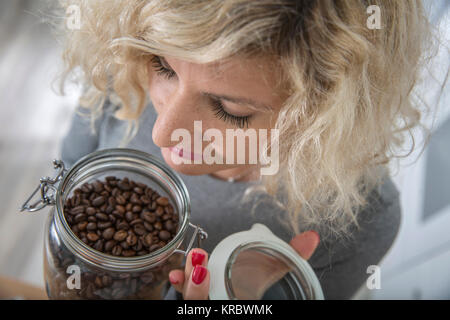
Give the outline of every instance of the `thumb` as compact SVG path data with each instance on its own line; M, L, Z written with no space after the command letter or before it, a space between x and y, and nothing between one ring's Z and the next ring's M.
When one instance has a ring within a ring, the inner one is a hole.
M197 265L192 269L187 285L185 286L184 299L187 300L207 300L209 295L210 276L209 272L207 268L201 265Z
M303 259L308 260L312 256L318 245L320 240L318 233L314 230L310 230L302 233L296 236L290 241L290 245L296 250Z

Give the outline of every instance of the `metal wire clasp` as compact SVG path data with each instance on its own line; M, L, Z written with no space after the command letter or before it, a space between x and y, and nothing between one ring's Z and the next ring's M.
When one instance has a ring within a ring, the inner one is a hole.
M54 179L52 179L49 177L42 177L38 186L28 199L27 199L19 210L22 212L24 211L33 212L40 210L48 205L54 205L55 201L54 197L57 191L56 187L54 186L64 175L67 171L62 160L53 159L54 170L59 169L59 171ZM30 205L28 204L37 192L38 192L39 188L41 191L41 199ZM48 195L47 193L51 188L54 192Z
M196 238L197 238L197 247L201 249L201 242L206 239L207 239L208 235L207 234L202 228L191 223L189 223L189 226L193 227L194 231L191 238L189 243L185 251L179 249L175 249L173 253L178 253L182 254L186 257L191 249Z

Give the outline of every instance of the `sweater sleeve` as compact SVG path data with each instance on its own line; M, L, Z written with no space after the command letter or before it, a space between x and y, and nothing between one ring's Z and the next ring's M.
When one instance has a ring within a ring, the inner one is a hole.
M401 211L398 190L389 178L383 185L380 191L374 193L369 205L360 214L358 219L361 229L354 232L354 237L352 241L328 244L326 249L321 251L326 253L321 256L312 257L310 262L321 284L326 299L351 299L361 286L365 286L367 279L372 275L368 271L368 267L372 265L379 266L382 260L392 246L397 236L401 221ZM380 268L381 278L382 283L382 268Z

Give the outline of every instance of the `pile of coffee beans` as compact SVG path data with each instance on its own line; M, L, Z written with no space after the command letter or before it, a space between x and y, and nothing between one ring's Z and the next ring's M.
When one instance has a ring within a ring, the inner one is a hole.
M136 182L126 177L121 179L114 176L107 176L104 181L96 180L90 183L85 183L73 191L73 196L67 199L64 206L64 215L72 230L79 239L91 247L100 252L115 256L129 257L145 255L164 247L177 234L179 218L168 198L160 195L153 189L142 183Z
M49 247L51 255L46 257L44 261L44 271L46 282L46 290L49 298L58 300L65 299L105 299L109 300L122 299L134 299L157 300L164 299L169 289L168 274L171 270L182 268L183 255L171 255L164 264L141 271L137 272L113 272L91 267L72 254L64 245L59 245L55 239L50 238ZM80 288L72 288L68 286L68 278L71 274L68 270L75 265L80 268ZM50 228L54 228L53 222Z

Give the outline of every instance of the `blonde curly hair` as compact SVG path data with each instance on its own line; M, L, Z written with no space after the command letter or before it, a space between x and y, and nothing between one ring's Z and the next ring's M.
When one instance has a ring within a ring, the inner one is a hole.
M420 112L411 99L418 77L430 30L421 2L410 0L383 1L346 0L297 1L283 0L168 0L162 1L62 0L61 5L65 9L70 5L78 5L81 13L81 28L77 30L65 30L64 55L65 68L62 83L76 68L81 70L79 77L85 88L80 101L81 106L90 109L93 120L100 115L106 98L120 105L115 117L129 122L128 131L120 145L124 147L137 132L139 117L148 103L146 66L154 55L167 55L195 63L209 63L236 56L247 58L259 56L270 57L278 64L282 80L288 84L290 94L278 116L276 126L280 131L280 171L276 176L264 176L262 183L265 191L279 200L289 214L289 223L296 234L300 227L319 229L335 235L346 235L352 225L357 225L357 215L366 204L369 193L382 180L378 168L384 166L396 155L396 151L412 128L420 123ZM368 29L368 5L377 5L380 9L381 29Z

